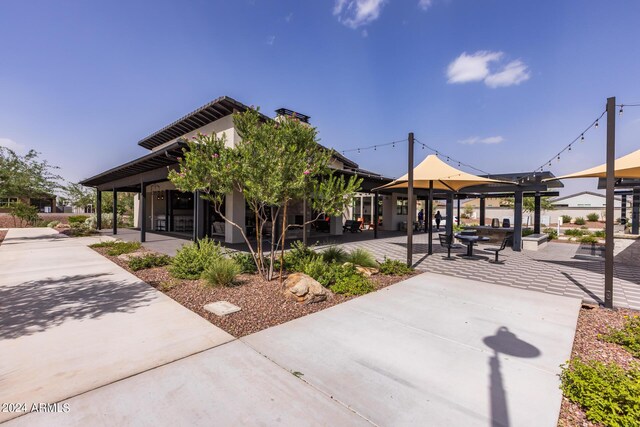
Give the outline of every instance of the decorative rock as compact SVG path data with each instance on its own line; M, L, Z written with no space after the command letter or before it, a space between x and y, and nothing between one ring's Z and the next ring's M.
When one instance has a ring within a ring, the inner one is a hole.
M133 258L142 257L149 254L151 252L132 252L134 253L129 253L118 255L117 258L124 261L128 262L129 261Z
M221 317L241 310L241 308L237 306L226 301L220 301L212 303L206 304L204 307L205 310L218 316Z
M330 291L323 287L319 282L307 275L302 273L294 273L289 275L283 284L283 293L286 298L302 303L308 304L326 300L328 295L330 294Z
M356 271L366 277L370 277L371 276L379 273L379 269L371 267L356 266Z

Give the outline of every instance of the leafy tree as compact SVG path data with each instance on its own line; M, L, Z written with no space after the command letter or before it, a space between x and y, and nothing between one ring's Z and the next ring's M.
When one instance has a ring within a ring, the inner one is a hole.
M534 197L523 197L523 201L522 208L523 212L534 212L535 208L535 202ZM555 209L555 206L551 203L551 198L547 196L543 196L541 199L541 209L546 211ZM506 198L502 200L501 206L512 208L514 208L514 198Z
M362 181L354 176L347 181L341 176L336 176L328 166L332 153L318 144L316 129L301 122L295 117L264 121L255 109L233 115L235 128L242 139L233 147L227 146L224 136L200 134L192 138L179 161L179 170L169 172L169 178L180 191L199 191L202 197L211 201L214 209L224 220L240 231L254 259L258 272L269 280L273 279L276 250L282 244L287 230L293 226L286 223L287 208L292 201L308 197L312 210L329 215L340 215L351 202ZM226 217L222 207L226 195L234 191L241 193L255 216L256 228L256 243L255 250L244 230L243 224L239 224ZM267 225L271 228L272 237L268 259L265 263L261 246ZM276 224L282 217L282 229L277 231ZM312 218L306 224L313 222L316 218Z
M46 160L41 160L37 151L31 150L23 156L19 155L12 150L5 147L0 147L0 197L11 197L22 196L32 198L44 197L52 194L61 187L60 182L62 178L54 172L59 168L49 164Z
M17 221L18 219L21 227L28 225L36 225L39 219L37 207L19 201L10 207L10 214L13 218L14 226L17 226Z
M71 183L64 188L65 194L65 198L71 206L79 208L84 208L88 205L95 205L96 197L96 193L95 189L85 187L78 183Z

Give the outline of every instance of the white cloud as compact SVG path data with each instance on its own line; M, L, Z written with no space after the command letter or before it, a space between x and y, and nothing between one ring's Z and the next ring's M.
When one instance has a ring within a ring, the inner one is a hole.
M509 86L513 85L517 85L529 79L530 75L528 68L522 61L518 60L510 61L501 71L488 75L484 81L487 86L492 88Z
M433 3L433 0L419 0L418 5L419 8L425 11L431 7Z
M505 139L501 136L494 136L482 138L475 136L457 142L462 144L471 145L480 143L481 144L498 144L504 142Z
M275 35L272 35L267 38L267 43L270 47L271 46L274 44L276 37Z
M25 146L14 141L8 138L0 138L0 146L8 148L18 153L21 153L26 151L26 147Z
M378 19L382 8L386 2L386 0L336 0L333 9L333 14L338 17L339 22L350 28L355 29L359 27L370 23Z
M464 83L484 80L490 73L488 66L490 62L497 61L503 56L502 52L479 51L473 54L468 54L464 52L449 65L447 71L448 83Z
M504 56L504 52L479 51L472 54L468 54L464 52L450 64L447 69L447 74L448 82L453 84L483 81L486 86L493 88L517 85L529 79L530 75L527 65L520 60L515 60L508 63L504 66L501 66L500 61Z

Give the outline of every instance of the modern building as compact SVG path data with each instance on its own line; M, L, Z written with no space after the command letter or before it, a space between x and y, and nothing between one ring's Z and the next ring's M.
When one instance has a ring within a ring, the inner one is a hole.
M12 206L19 201L29 205L37 207L39 212L44 213L49 213L56 212L56 195L49 195L37 198L33 198L22 196L0 198L0 213L10 212Z
M178 157L182 155L187 140L198 133L224 135L228 146L233 146L241 139L233 124L233 113L246 111L249 107L227 96L223 96L201 107L139 141L138 145L150 151L146 155L98 174L81 182L85 186L97 188L98 195L105 191L138 193L135 204L134 224L141 230L141 240L144 241L146 231L171 234L191 238L214 236L228 243L239 243L244 241L239 230L223 220L206 201L194 193L185 193L177 190L167 177L169 172L178 168ZM346 177L356 175L363 178L362 191L368 194L372 189L392 181L380 175L359 169L358 164L334 151L330 167ZM226 217L235 223L242 224L247 234L251 236L255 221L241 193L235 191L226 195L223 209ZM305 214L302 200L289 207L287 222L291 224L302 224L304 218L312 218L319 214L308 210ZM343 216L328 219L328 224L320 224L331 234L342 234ZM286 109L277 109L275 118L263 116L263 120L273 120L281 116L293 116L308 124L311 117ZM96 205L96 210L99 214L102 208ZM302 233L293 229L292 233Z

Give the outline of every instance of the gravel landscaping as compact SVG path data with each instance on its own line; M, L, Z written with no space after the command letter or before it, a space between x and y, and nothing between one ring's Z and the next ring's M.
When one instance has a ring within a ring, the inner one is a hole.
M327 300L311 304L301 304L284 298L278 280L267 281L255 274L240 274L236 285L229 287L208 287L203 280L176 279L171 277L166 267L160 267L136 271L132 271L124 259L107 255L107 248L95 248L93 249L150 285L161 291L182 305L234 336L241 337L330 307L357 297L336 294L330 295ZM203 305L221 300L226 301L241 307L241 311L220 317L204 310ZM412 275L392 276L378 274L370 278L377 290L406 279Z
M8 231L9 230L0 230L0 244L1 244L5 237Z
M625 316L631 316L640 314L640 312L626 309L618 309L614 311L594 306L584 305L579 315L571 358L579 357L584 361L596 360L605 363L614 363L626 369L634 362L639 363L628 351L619 345L599 340L597 335L608 333L610 328L620 328L625 322ZM602 425L587 421L583 408L563 397L558 427L601 427Z

